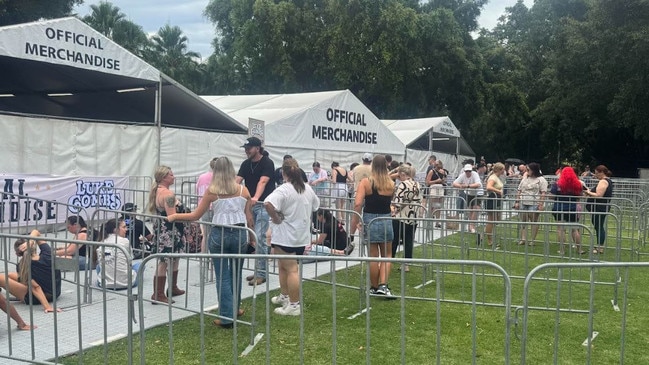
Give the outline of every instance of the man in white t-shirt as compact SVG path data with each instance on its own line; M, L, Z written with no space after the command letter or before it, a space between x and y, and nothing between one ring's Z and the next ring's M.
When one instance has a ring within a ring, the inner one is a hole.
M459 175L457 179L453 183L453 187L465 190L467 206L469 210L468 218L470 222L469 225L469 230L471 233L475 233L475 222L477 218L477 214L480 207L480 197L484 194L482 182L477 172L473 170L473 166L470 164L466 164L463 169L463 173Z

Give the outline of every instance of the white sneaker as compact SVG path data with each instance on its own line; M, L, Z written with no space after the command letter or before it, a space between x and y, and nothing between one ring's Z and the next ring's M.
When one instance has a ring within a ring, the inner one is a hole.
M280 293L280 295L272 297L271 299L271 303L275 305L280 305L283 307L284 307L288 306L289 302L289 297L287 296L282 296Z
M281 315L288 316L300 316L301 312L301 306L300 304L294 305L289 305L291 304L281 307L275 308L274 313Z

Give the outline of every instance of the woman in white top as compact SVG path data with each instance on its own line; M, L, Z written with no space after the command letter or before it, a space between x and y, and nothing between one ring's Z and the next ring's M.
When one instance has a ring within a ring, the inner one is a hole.
M306 246L311 242L310 235L312 213L319 208L320 202L313 190L302 181L296 160L291 158L283 161L282 172L285 183L273 191L264 201L264 205L271 219L270 227L272 231L271 244L276 254L285 255L303 255ZM296 259L279 259L279 268L280 295L272 298L271 302L282 306L275 309L275 313L282 315L300 316L301 312L301 307L299 299L300 287L299 268Z
M136 276L141 262L139 260L129 265L129 261L132 259L130 241L126 238L127 228L124 219L112 219L105 223L102 229L103 239L101 242L116 245L120 248L113 246L101 246L96 249L97 253L98 263L96 269L98 275L97 280L97 286L109 289L118 290L136 286L137 285Z
M218 157L214 163L212 180L195 211L189 213L173 214L168 217L169 221L179 220L186 221L198 220L211 206L214 214L212 222L215 226L211 229L208 243L209 253L214 254L247 254L247 242L255 246L254 225L252 215L251 197L247 188L236 183L236 173L231 161L226 157ZM243 259L227 258L213 258L215 277L219 306L219 319L212 321L215 326L223 328L232 328L238 316L242 316L245 312L239 308L235 316L234 309L240 306Z
M488 245L492 247L493 241L493 230L496 222L500 220L500 212L502 205L503 189L504 185L499 177L506 171L503 163L494 163L491 174L487 177L486 189L488 196L486 203L486 207L488 216L485 231Z
M521 239L518 245L525 245L527 241L527 224L524 222L538 222L539 218L539 211L543 210L545 196L548 188L548 184L541 173L539 164L533 162L528 165L528 171L526 176L524 176L519 184L517 197L514 205L514 209L520 209L520 220L525 224L521 226ZM531 239L528 245L533 245L539 229L539 225L532 225L531 230Z

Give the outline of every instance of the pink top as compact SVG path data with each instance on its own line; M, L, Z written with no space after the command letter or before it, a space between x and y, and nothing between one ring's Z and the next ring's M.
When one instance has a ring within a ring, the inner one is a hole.
M196 193L199 197L198 205L200 202L205 192L209 186L213 176L213 174L211 171L200 175L197 180L196 185Z

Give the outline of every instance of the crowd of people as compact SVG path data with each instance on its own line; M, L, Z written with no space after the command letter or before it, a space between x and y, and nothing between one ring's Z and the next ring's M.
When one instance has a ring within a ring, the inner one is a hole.
M45 312L54 311L50 303L60 295L60 272L51 270L52 256L79 259L79 270L96 269L97 275L96 286L117 291L135 286L140 260L152 253L177 253L185 251L186 222L202 220L213 224L201 226L202 237L201 251L216 254L276 254L282 257L278 260L280 293L271 299L278 315L299 316L303 310L298 260L285 257L300 255L312 256L305 263L317 261L319 256L349 256L354 250L353 238L357 234L362 235L370 257L391 259L403 245L405 258L413 258L413 249L418 223L423 218L433 218L435 228L442 228L444 200L450 190L457 189L458 207L466 212L469 233L476 233L479 212L484 208L487 214L484 236L487 245L499 247L495 235L508 185L517 184L513 207L522 223L531 223L520 227L519 245L535 245L539 218L547 203L552 202L552 217L561 224L557 230L560 254L564 254L565 228L569 229L575 248L582 254L580 230L575 226L565 225L579 221L581 199L588 198L588 207L597 238L594 254L603 254L606 237L606 218L613 189L610 171L603 164L580 175L597 179L597 185L589 188L581 181L572 167L566 166L557 171L556 183L548 184L538 163L512 164L465 161L461 173L452 178L441 161L431 155L423 179L417 182L417 170L409 164L396 162L388 155L365 153L360 162L346 168L333 161L330 174L316 161L311 164L312 172L308 175L290 155L284 156L282 164L277 170L259 138L249 137L243 146L246 158L237 170L228 157L215 157L209 161L210 170L197 179L198 206L189 213L171 189L176 177L170 167L160 165L155 171L147 205L148 212L161 218L154 220L152 231L136 216L137 206L129 202L122 207L121 217L108 220L97 233L90 229L81 216L70 216L67 221L67 229L74 241L52 251L36 230L31 233L32 239L16 241L15 250L21 259L16 273L0 274L0 286L25 303L40 302ZM245 312L241 306L243 259L220 257L212 258L220 315L212 323L220 328L230 328ZM178 285L179 259L158 259L153 279L152 304L173 304L173 297L186 294ZM392 266L389 259L369 263L369 295L393 298L389 283ZM249 286L266 283L268 258L256 258L254 273L244 278ZM35 328L22 320L13 306L0 295L0 308L9 313L22 330ZM87 239L106 244L97 246L77 244ZM351 220L345 213L348 201L353 202ZM409 272L408 264L398 269Z

